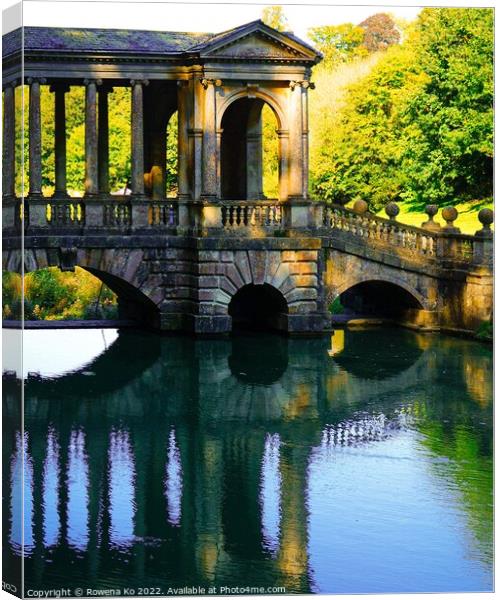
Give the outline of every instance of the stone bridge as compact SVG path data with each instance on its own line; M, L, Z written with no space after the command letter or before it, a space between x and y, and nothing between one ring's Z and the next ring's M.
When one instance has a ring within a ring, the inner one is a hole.
M21 30L4 35L3 270L26 272L53 266L69 271L78 265L102 279L118 296L121 315L163 330L205 334L227 332L239 325L265 326L288 332L319 332L331 328L331 304L337 297L352 313L382 316L416 328L472 331L492 314L492 211L480 212L482 227L475 236L463 235L454 225L456 209L444 208L445 228L434 223L435 206L428 206L428 221L418 229L397 222L398 205L388 204L386 219L369 213L365 201L358 201L352 210L308 197L308 93L312 89L311 68L322 56L291 34L278 32L257 21L217 35L24 27L24 73L21 79ZM130 87L131 115L130 196L110 193L108 104L114 87ZM82 198L68 193L66 182L66 92L73 86L85 86L85 192ZM278 198L265 198L262 183L262 106L270 107L275 117L279 152ZM47 84L54 95L54 194L44 196L42 159L41 88ZM16 187L16 96L27 94L29 85L28 172L21 190ZM178 111L178 184L176 197L166 197L166 123Z

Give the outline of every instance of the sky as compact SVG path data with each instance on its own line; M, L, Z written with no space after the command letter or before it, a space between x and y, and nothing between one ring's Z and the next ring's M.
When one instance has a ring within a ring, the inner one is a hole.
M212 3L146 2L125 2L119 3L115 2L75 1L48 1L29 0L24 3L24 25L75 27L96 27L176 31L201 31L216 32L225 30L261 17L263 8L269 4L265 2L251 4L236 1L217 4ZM421 9L414 6L385 6L374 3L357 6L353 4L331 5L310 2L306 4L296 4L292 3L285 5L284 10L292 31L299 37L307 39L307 30L311 27L349 22L358 24L369 16L378 12L392 12L396 17L413 20Z

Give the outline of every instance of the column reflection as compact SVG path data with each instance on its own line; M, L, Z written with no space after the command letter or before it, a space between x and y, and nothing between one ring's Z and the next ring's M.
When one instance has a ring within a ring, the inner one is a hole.
M111 546L122 550L129 548L133 543L135 538L134 533L136 507L135 498L135 487L136 473L130 436L128 431L119 430L110 432L110 444L108 456L109 472L109 502L110 524L109 538Z
M27 433L22 434L17 431L14 455L11 462L11 513L10 544L14 554L30 556L34 548L33 525L33 464L27 450L28 444L28 438ZM23 491L24 493L24 520L23 517Z
M70 438L68 457L67 488L68 497L67 504L67 537L68 545L75 550L84 551L86 550L89 538L89 530L88 526L89 514L89 483L88 460L85 450L85 433L81 430L72 430Z
M165 493L167 504L167 519L170 524L174 526L180 526L181 522L182 483L182 467L180 451L178 446L174 428L169 433L165 486Z
M279 434L267 434L266 439L261 471L260 501L262 518L263 547L275 556L279 548L281 509L280 505L281 491L280 456L279 457L281 440Z
M60 451L56 433L53 428L49 428L47 438L47 447L43 470L43 543L46 548L56 546L59 540L61 526L59 512L59 494L60 472Z

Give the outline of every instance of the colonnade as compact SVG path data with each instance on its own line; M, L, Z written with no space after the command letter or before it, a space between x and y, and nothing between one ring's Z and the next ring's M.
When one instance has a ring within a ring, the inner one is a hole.
M84 183L85 197L92 197L109 194L109 95L114 89L100 79L85 79L85 179ZM42 197L42 130L41 107L41 86L48 82L43 78L27 78L29 89L29 122L28 126L29 144L29 198ZM131 94L131 186L132 194L140 197L144 195L144 126L143 89L150 82L142 80L130 80ZM66 83L51 83L49 89L54 95L54 146L55 166L54 173L55 189L53 197L63 199L68 197L67 185L66 126L66 95L71 86ZM7 85L4 90L3 141L4 154L3 159L3 197L15 197L16 156L16 118L15 95L16 82Z
M146 99L145 90L150 83L148 79L112 79L98 78L51 80L41 77L29 77L25 80L29 88L29 156L29 199L42 198L42 139L41 86L47 84L54 97L54 199L68 199L66 134L67 94L73 85L85 85L85 164L84 197L88 199L104 197L110 194L109 163L109 95L116 86L129 86L131 97L130 124L131 161L130 184L132 199L150 196L157 200L165 198L166 141L165 121L178 109L178 199L185 201L217 202L222 199L234 200L239 198L224 195L221 148L223 135L242 133L246 147L245 163L242 167L242 199L262 200L262 131L260 111L266 102L276 114L279 147L279 200L307 199L307 90L310 81L282 81L267 87L228 80L224 81L201 78L197 75L188 79L174 81L154 80ZM16 121L15 86L20 84L18 80L4 86L4 149L3 182L4 198L15 198L16 156ZM244 98L251 102L249 112L237 110L229 120L226 132L222 120L232 103ZM231 171L238 167L233 161L227 168Z

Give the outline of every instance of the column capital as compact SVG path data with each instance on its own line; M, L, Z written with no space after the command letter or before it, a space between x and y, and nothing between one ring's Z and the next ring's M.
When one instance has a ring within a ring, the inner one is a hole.
M7 83L3 83L2 86L2 91L5 91L6 89L13 88L15 89L19 84L19 80L15 79L14 80Z
M69 84L63 83L52 83L49 88L50 92L57 93L66 93L70 91L70 87Z
M222 80L218 79L201 78L199 81L202 86L206 91L211 84L215 87L221 87L222 85Z
M91 84L98 86L102 85L102 79L89 79L85 78L83 82L85 86L87 86Z
M26 81L30 85L37 83L41 85L46 83L46 78L40 78L32 77L28 77Z
M287 129L277 129L276 132L278 136L278 138L288 138L289 136L289 130Z
M149 80L147 79L132 79L131 78L130 83L131 86L142 85L146 86L149 85Z
M290 89L293 90L297 87L305 89L315 89L315 84L312 82L308 80L290 80L289 85Z

